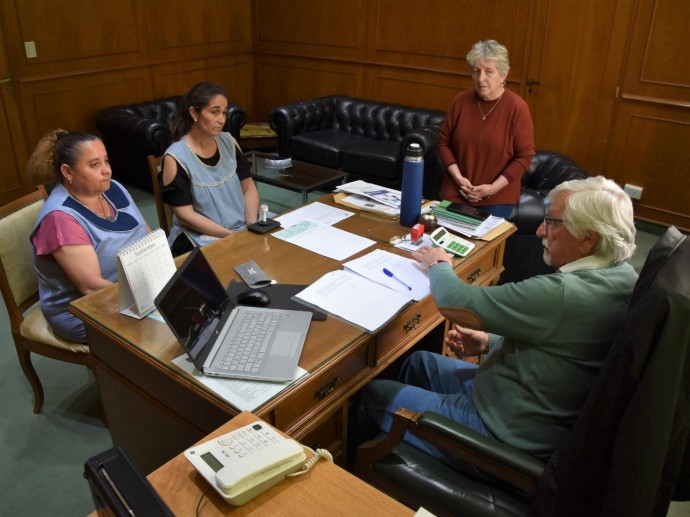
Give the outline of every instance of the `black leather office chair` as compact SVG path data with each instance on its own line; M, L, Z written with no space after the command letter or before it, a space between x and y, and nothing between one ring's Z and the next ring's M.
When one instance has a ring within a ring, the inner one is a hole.
M690 449L687 445L690 431L690 277L687 266L690 262L690 239L671 227L651 250L634 289L628 313L580 416L568 440L544 463L508 445L481 435L439 415L430 412L422 414L399 410L390 432L379 440L366 443L359 448L355 464L358 475L413 508L423 506L438 515L512 515L566 516L619 515L629 517L666 516L670 500L687 500L690 496ZM444 450L499 478L493 483L466 475L400 440L406 430L428 440Z

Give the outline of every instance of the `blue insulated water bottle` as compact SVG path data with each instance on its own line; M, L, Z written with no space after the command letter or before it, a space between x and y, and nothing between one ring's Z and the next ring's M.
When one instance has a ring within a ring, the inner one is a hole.
M401 207L400 212L400 225L410 227L417 223L421 213L422 191L424 167L423 155L421 146L417 143L410 143L407 149L403 164L402 177Z

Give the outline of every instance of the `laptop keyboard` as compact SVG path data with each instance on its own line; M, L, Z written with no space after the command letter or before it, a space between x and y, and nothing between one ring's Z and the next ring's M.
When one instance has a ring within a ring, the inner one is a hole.
M272 313L262 312L246 311L237 316L239 321L234 322L237 330L227 335L224 341L229 344L221 354L217 365L221 370L231 372L250 372L254 373L259 371L275 329L280 319L280 315Z

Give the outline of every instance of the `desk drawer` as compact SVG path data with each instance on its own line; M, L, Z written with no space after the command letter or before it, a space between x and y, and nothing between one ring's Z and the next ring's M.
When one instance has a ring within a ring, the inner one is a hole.
M472 261L466 265L461 265L456 271L457 276L465 283L479 285L487 285L493 283L503 269L500 260L501 256L499 249L492 248L488 253L485 253L478 257L478 260Z
M317 405L326 399L335 397L352 378L368 370L367 359L372 340L367 340L348 352L340 358L333 360L334 364L309 379L300 387L274 411L275 419L275 426L282 430L286 429L291 424L313 409Z
M387 326L379 332L376 338L375 357L375 366L387 361L390 355L399 356L402 349L410 346L426 335L432 327L436 326L443 319L430 295L423 300L413 304L405 310Z

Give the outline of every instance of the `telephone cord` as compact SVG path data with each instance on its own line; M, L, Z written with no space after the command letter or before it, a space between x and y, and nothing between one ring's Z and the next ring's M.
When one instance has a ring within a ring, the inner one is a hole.
M329 461L333 462L333 458L331 453L327 449L317 448L316 451L308 447L304 447L313 453L312 457L302 465L301 470L287 475L287 477L295 477L304 474L310 470L313 466L319 459L323 458Z

